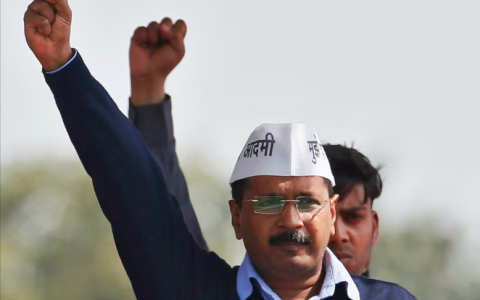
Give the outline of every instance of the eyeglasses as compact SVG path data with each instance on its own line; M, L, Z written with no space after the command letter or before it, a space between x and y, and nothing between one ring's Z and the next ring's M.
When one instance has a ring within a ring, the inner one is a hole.
M279 214L283 212L284 207L287 202L294 202L299 213L303 215L312 215L317 213L328 203L335 199L330 200L330 199L320 201L311 196L300 196L293 200L287 200L280 196L255 196L254 199L248 200L243 200L246 201L253 202L254 212L258 214Z

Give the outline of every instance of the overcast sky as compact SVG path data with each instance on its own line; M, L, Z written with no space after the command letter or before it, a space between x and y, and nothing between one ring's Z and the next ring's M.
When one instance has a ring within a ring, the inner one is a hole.
M446 230L455 224L464 232L463 239L475 243L480 225L479 211L480 163L480 104L480 1L316 1L234 1L70 0L73 16L71 45L79 50L94 76L105 86L122 111L126 113L129 94L128 49L131 35L136 27L167 16L184 19L187 23L186 56L167 81L167 91L173 98L175 130L180 158L206 156L220 173L226 184L241 149L253 128L263 122L302 122L316 125L321 140L335 143L352 142L376 164L384 163L385 191L376 206L386 224L397 227L413 218L433 218ZM26 44L23 31L23 15L30 0L1 0L1 145L2 165L15 160L41 156L76 157L38 63Z

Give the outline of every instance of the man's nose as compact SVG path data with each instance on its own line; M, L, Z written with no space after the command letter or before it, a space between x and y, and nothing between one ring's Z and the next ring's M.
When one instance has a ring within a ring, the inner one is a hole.
M294 230L304 226L303 222L296 206L296 202L287 202L284 207L281 217L280 226L283 227L287 230Z
M336 220L334 225L335 227L335 233L334 235L330 237L329 243L336 243L349 242L349 237L348 235L346 226L342 220L342 219L337 216L337 220Z

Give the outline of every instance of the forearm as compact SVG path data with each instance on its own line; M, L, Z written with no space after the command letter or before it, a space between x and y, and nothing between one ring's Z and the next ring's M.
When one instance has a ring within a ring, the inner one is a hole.
M206 243L203 237L199 223L190 199L187 184L180 166L176 152L170 97L167 95L163 103L151 105L144 105L136 107L130 101L129 113L129 117L146 143L147 146L159 162L165 175L170 192L175 196L179 203L186 224L195 239L203 248L207 249Z
M131 193L130 186L134 186L148 179L146 173L154 173L154 176L162 178L157 184L153 185L146 181L145 185L150 189L144 193L161 192L161 199L166 199L170 197L160 169L131 124L118 109L105 90L90 74L79 54L69 65L59 72L52 74L46 74L45 78L53 93L58 107L71 140L87 172L93 180L103 184L112 184L123 180L130 182L125 192ZM106 201L105 205L130 205L110 198L100 199ZM108 219L116 216L108 211ZM141 170L145 172L135 173Z
M55 97L56 102L71 140L87 172L92 178L96 194L103 210L111 224L119 253L138 299L146 299L182 293L182 285L166 279L172 272L177 282L183 282L190 277L191 270L206 260L206 254L195 242L184 223L182 214L177 202L170 194L161 168L130 121L121 113L106 91L90 74L79 55L60 72L44 76Z

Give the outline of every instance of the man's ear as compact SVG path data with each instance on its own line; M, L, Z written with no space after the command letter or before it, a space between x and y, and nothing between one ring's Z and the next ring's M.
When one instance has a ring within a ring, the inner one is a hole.
M373 220L373 231L372 244L374 245L378 242L379 234L379 218L377 212L372 210Z
M331 230L330 234L331 236L335 235L335 230L336 212L336 205L339 199L339 195L337 193L330 198L330 205L331 221L332 219L331 226Z
M235 233L237 239L240 240L243 238L241 231L240 223L240 219L241 209L238 203L233 200L229 200L229 204L232 220L232 225L234 229Z

